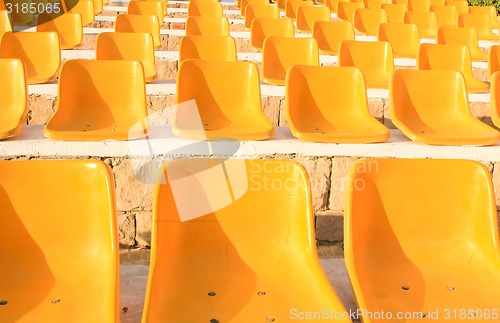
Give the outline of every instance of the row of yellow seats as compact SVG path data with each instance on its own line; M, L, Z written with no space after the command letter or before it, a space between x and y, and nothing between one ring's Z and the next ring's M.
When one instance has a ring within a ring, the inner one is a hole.
M45 127L45 136L57 140L124 140L145 137L150 131L142 64L136 61L102 61L72 60L64 63L60 73L56 112ZM210 140L223 137L241 140L260 140L272 138L275 129L262 111L259 74L256 64L249 62L221 62L190 59L181 62L177 78L176 100L178 104L172 132L180 137L198 140ZM370 115L363 72L354 67L326 67L298 65L288 69L286 87L287 118L292 133L296 138L319 142L350 143L382 142L389 138L389 130ZM492 145L500 140L499 132L471 116L465 81L461 73L456 71L423 71L397 70L392 73L390 92L390 105L392 121L406 136L415 141L439 145ZM16 135L25 123L27 102L27 94L22 61L1 59L3 71L13 77L2 80L6 89L1 131L2 138ZM500 73L494 73L492 83L491 114L493 122L499 127L500 91L497 85ZM116 75L115 80L110 84L108 75Z
M283 160L246 160L178 159L160 166L153 203L151 258L142 322L293 322L307 315L312 322L351 322L352 313L347 312L320 265L315 245L310 183L303 167L295 162ZM493 185L489 171L479 162L463 160L389 159L359 159L349 170L345 212L345 257L347 270L361 316L363 323L392 322L398 314L403 320L431 318L438 320L465 321L464 316L497 321L500 284L500 245ZM4 322L119 322L119 267L115 188L111 169L102 162L85 160L47 160L43 161L0 161L0 200L2 219L0 281L2 289L0 320Z

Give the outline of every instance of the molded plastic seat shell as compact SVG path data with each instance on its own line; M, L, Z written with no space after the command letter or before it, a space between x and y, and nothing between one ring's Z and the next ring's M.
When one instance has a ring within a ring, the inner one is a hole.
M417 26L413 24L384 23L380 25L379 29L378 38L379 41L388 41L393 51L393 56L397 57L416 58L418 53L418 49L420 45L420 38Z
M138 61L114 60L68 60L63 64L59 78L57 107L54 115L45 127L44 133L49 138L59 140L93 141L106 140L123 140L141 138L150 132L147 116L145 82L142 64Z
M128 3L128 7L127 12L128 14L137 15L153 15L157 16L158 20L160 26L162 26L164 22L163 4L159 1L145 1L133 0Z
M298 30L311 33L315 22L318 21L331 22L331 10L327 7L317 7L304 5L298 7L297 12L296 25Z
M295 34L293 21L289 18L274 19L266 18L255 18L252 23L251 28L250 37L250 41L252 48L261 52L264 42L267 37L285 37L294 38Z
M298 8L302 6L314 7L314 3L313 1L305 0L288 0L286 1L285 10L285 16L294 20L296 21Z
M364 77L361 71L354 67L325 67L296 65L290 68L287 74L286 96L287 119L292 133L296 138L307 141L341 143L365 143L386 141L390 134L387 128L370 115L369 110ZM329 84L328 91L324 90L324 84Z
M177 76L177 82L176 101L178 106L173 127L174 134L180 137L201 140L218 138L222 137L240 140L263 140L271 138L274 133L274 127L266 117L261 107L260 83L258 69L254 62L224 62L197 60L188 59L181 62ZM188 103L195 99L196 107Z
M377 36L380 24L388 22L386 11L383 9L377 9L357 8L354 13L354 20L353 24L355 29L362 33L366 35L372 35Z
M187 11L187 15L190 16L214 17L222 17L223 15L223 8L221 4L222 3L189 3Z
M380 6L386 11L388 22L393 23L398 23L403 24L404 22L404 16L406 11L408 11L407 5L403 4L388 4L384 3Z
M337 17L340 19L344 21L348 21L352 23L354 23L354 13L356 9L360 8L364 8L364 3L360 2L339 2L337 8Z
M331 12L335 12L336 13L338 9L338 3L341 2L349 2L349 0L326 0L325 5L326 7L330 8Z
M0 95L0 140L14 136L20 132L26 122L28 101L28 92L26 78L26 74L23 62L19 59L0 59L0 75L9 76L0 78L0 87L2 90L2 95Z
M407 2L409 12L410 11L421 12L428 12L430 11L431 1L429 0L408 0L408 4Z
M478 40L490 40L499 41L499 35L492 33L492 26L490 16L485 14L460 14L458 20L458 27L471 27L475 29L477 33Z
M327 22L321 21L317 21L313 26L312 36L316 40L319 50L325 53L333 55L337 55L339 46L342 41L347 40L355 40L355 34L353 25L349 22L345 21L331 21Z
M191 35L182 37L181 40L179 50L179 63L186 59L199 59L213 61L224 61L228 62L237 60L236 53L236 44L234 38L230 36L195 36Z
M246 29L250 29L253 19L258 18L266 18L279 19L280 17L279 9L277 6L263 5L247 5L245 14L244 25Z
M391 81L390 94L390 111L393 123L409 138L416 142L434 145L493 145L500 140L500 132L483 123L472 116L464 78L462 74L455 70L396 70L393 74Z
M468 13L473 14L486 14L491 16L491 20L492 28L495 29L499 29L499 23L497 17L497 11L495 7L493 6L469 6L468 9Z
M445 0L445 5L452 5L456 7L457 9L457 13L459 14L464 13L468 13L469 7L468 1L466 0Z
M433 12L406 11L404 17L404 23L409 23L417 25L419 30L419 34L421 38L430 38L435 39L437 36L437 21L436 14Z
M83 26L86 26L92 23L95 19L95 6L93 0L62 0L61 2L63 6L65 13L77 13L81 15L82 23Z
M115 32L142 33L147 33L151 34L153 38L154 48L158 49L162 47L160 35L160 28L157 16L153 15L141 15L119 14L116 19L115 28Z
M491 80L491 77L495 72L500 71L500 46L498 45L493 45L489 47L488 52L488 58L487 75L489 80Z
M267 5L269 6L270 4L268 0L241 0L240 14L243 18L245 15L247 5L251 4L254 5Z
M71 49L75 48L82 42L83 36L83 27L81 15L77 13L53 14L42 13L38 17L36 31L39 32L45 32L54 31L58 33L60 38L60 45L62 50Z
M463 45L467 46L471 54L471 59L474 61L487 61L487 54L481 51L479 47L478 42L477 34L475 29L470 27L438 27L437 42L439 44L450 44Z
M458 14L456 6L450 5L431 5L431 11L435 13L436 15L436 19L438 26L447 26L458 27Z
M186 23L186 35L214 36L229 36L229 23L227 17L208 17L192 16L187 18Z
M387 3L387 0L364 0L363 2L365 6L365 8L374 9L381 9L383 4Z

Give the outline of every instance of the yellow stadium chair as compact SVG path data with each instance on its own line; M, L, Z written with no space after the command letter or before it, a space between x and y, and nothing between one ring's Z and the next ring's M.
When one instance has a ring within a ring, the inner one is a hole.
M453 45L431 44L421 44L418 57L417 58L417 68L423 70L457 70L463 74L467 87L468 93L477 93L488 92L489 88L488 84L477 79L472 72L472 64L469 49L464 45Z
M487 61L487 54L481 51L479 47L478 42L477 34L474 28L466 27L456 28L458 27L438 27L437 44L449 44L464 45L468 47L470 51L471 55L471 59L474 61Z
M300 38L278 37L267 37L264 43L262 55L262 80L268 84L281 85L285 85L286 73L289 68L294 65L308 65L319 66L319 53L316 41L312 38Z
M2 261L0 280L3 306L0 315L1 322L72 322L76 323L95 322L118 323L120 319L119 310L119 248L117 236L115 187L112 170L102 162L93 160L17 160L0 162L0 211L2 218L0 241L4 246L0 254ZM89 306L96 310L90 311Z
M314 7L314 3L313 1L305 0L287 0L286 2L285 11L285 16L294 20L298 17L297 16L298 8L303 6Z
M382 142L389 138L389 130L369 114L368 103L363 73L355 67L335 67L295 65L288 70L286 82L286 98L287 118L292 134L297 138L303 140L317 142L344 143L359 143ZM324 90L324 84L330 84L328 91Z
M289 18L274 19L266 18L255 18L253 21L251 26L250 41L252 48L256 50L261 51L263 46L264 40L268 37L287 37L294 38L295 36L293 21Z
M242 0L241 3L240 13L243 18L244 18L247 5L251 4L254 5L270 5L269 0Z
M326 5L329 9L330 7L331 12L335 12L336 13L338 9L338 3L341 2L349 2L349 0L326 0L325 6Z
M222 17L223 15L223 9L221 3L190 3L188 6L187 13L187 17L192 16L213 17Z
M109 32L99 33L96 45L96 60L129 60L138 61L142 63L144 70L145 82L151 82L155 80L157 76L155 65L155 61L154 46L152 36L148 33L131 33Z
M384 23L380 25L378 36L379 41L388 41L393 51L393 56L396 57L417 58L418 50L420 44L420 40L417 26L413 24Z
M487 75L489 80L491 80L491 77L495 72L500 71L500 46L498 45L494 45L489 47L488 52L488 57L487 62L488 60Z
M230 36L229 27L229 23L227 17L205 17L193 16L187 18L186 23L186 35L214 36Z
M271 138L274 133L274 127L266 117L262 109L261 102L259 72L256 64L251 62L223 62L189 59L181 62L177 76L177 84L176 99L178 106L173 127L174 134L180 137L199 140L221 138L233 138L239 140L263 140ZM181 104L195 99L197 109L193 109L190 104Z
M299 6L297 10L297 18L296 25L298 30L311 33L313 28L314 23L317 21L330 22L331 20L331 10L327 7Z
M434 145L492 145L499 141L500 133L472 116L470 109L465 80L463 74L456 70L396 70L391 80L390 95L390 105L392 121L407 137L416 142Z
M388 22L393 23L400 23L400 24L404 23L404 16L406 11L408 11L407 5L403 4L394 4L382 3L381 8L385 10L387 15Z
M435 13L436 15L436 19L438 26L448 26L457 27L458 25L458 15L456 7L451 5L431 5L431 11Z
M103 0L92 0L94 3L94 14L97 15L101 13L102 13L103 9Z
M57 32L7 32L3 35L0 50L0 58L17 58L22 60L26 67L28 84L48 83L54 80L60 65L61 59L61 51L59 45L60 41Z
M464 0L445 0L445 5L454 5L457 9L457 13L460 14L464 13L468 13L468 8L469 6L468 1Z
M149 125L147 121L146 96L143 65L138 61L118 60L68 60L62 66L59 78L57 107L54 115L45 127L44 132L48 138L59 140L86 141L115 140L123 140L141 138L149 133Z
M431 4L430 0L408 0L408 7L409 11L427 12L431 10L430 9Z
M53 14L43 13L38 16L36 31L39 32L45 32L54 31L58 33L60 38L60 43L61 49L72 49L80 45L83 38L83 28L81 15L77 13Z
M348 175L345 224L345 262L358 306L368 314L362 317L363 323L388 322L392 320L377 320L368 313L403 313L409 319L395 320L400 322L437 321L444 322L443 315L453 315L451 309L471 308L470 313L466 309L462 317L479 317L484 310L479 309L497 308L500 293L498 221L496 213L494 192L490 172L477 161L461 160L380 158L355 161ZM465 322L471 319L459 319L458 313L453 322Z
M199 159L180 159L168 162L162 169L163 183L157 184L155 192L152 231L151 265L142 323L176 322L292 322L300 317L297 309L305 308L317 312L327 309L340 318L327 321L349 323L348 314L332 287L320 264L316 250L314 234L314 217L311 205L310 183L304 167L292 161L272 160L219 160ZM201 205L193 207L193 191L199 198ZM201 213L200 217L185 219L186 215ZM222 208L217 205L228 205Z
M493 123L496 127L500 128L500 73L496 70L492 70L490 77L491 82L490 97L490 104L491 118ZM497 52L496 54L498 55L498 48L495 51ZM498 60L496 63L498 69ZM493 47L499 47L497 46L491 46Z
M133 0L129 2L127 12L128 14L137 15L155 15L158 19L160 27L164 24L163 6L160 1L145 1Z
M187 59L199 59L213 61L220 61L233 62L237 60L236 51L236 44L234 38L230 36L197 36L189 35L181 38L179 50L179 63Z
M382 8L382 4L387 3L387 0L364 0L363 3L364 1L365 8L372 9L380 9Z
M491 20L489 15L481 14L460 14L458 20L458 27L471 27L475 29L477 33L478 40L492 40L499 41L499 35L493 33L492 30Z
M492 28L495 29L499 29L499 23L497 17L497 11L495 7L493 6L469 6L468 11L469 9L468 13L473 14L484 14L489 15L491 16L491 20Z
M384 41L369 42L350 40L346 40L341 43L339 48L338 61L338 66L354 66L360 69L364 73L367 88L388 88L390 75L394 69L394 65L392 51L390 44Z
M360 32L366 35L372 35L376 36L378 33L379 25L388 22L386 11L383 9L377 9L357 8L354 13L354 19L353 24L355 29Z
M162 47L160 35L160 28L157 16L153 15L140 15L120 14L116 17L115 28L115 32L140 33L148 33L152 35L153 39L154 48L158 49Z
M0 97L0 140L14 136L21 131L26 122L28 101L28 92L26 78L26 74L23 62L19 59L0 59L0 73L5 76L9 76L0 78L0 87L2 90L2 94Z
M21 26L29 25L34 22L35 17L34 13L29 11L30 10L24 11L23 8L23 4L28 6L33 2L30 0L2 0L0 3L0 8L9 12L12 25L23 25Z
M318 21L313 25L313 29L312 36L316 41L318 45L319 50L324 53L332 55L337 55L339 46L342 41L347 40L355 40L354 26L349 22L345 21L332 21L326 22L322 21Z
M138 0L141 1L148 1L155 2L160 1L162 4L163 11L163 15L166 16L168 13L168 0ZM194 1L190 1L190 3L194 3Z
M244 25L246 29L250 29L253 19L258 18L266 18L279 19L280 17L279 9L277 6L263 5L247 5L246 10L244 21Z
M12 31L12 27L10 15L8 14L7 10L0 10L0 43L1 45L1 40L4 33Z
M351 22L352 24L354 21L354 13L356 9L360 8L364 8L364 3L360 2L339 2L337 8L337 17L342 20Z
M437 22L436 13L432 12L407 11L404 15L404 23L409 23L417 25L419 32L420 37L425 38L430 38L435 39L437 36Z
M285 10L286 2L286 0L277 0L276 4L280 10ZM344 0L346 1L348 0Z
M93 22L95 18L95 14L94 3L92 0L62 0L62 3L65 13L77 13L81 15L82 23L83 26L87 26Z

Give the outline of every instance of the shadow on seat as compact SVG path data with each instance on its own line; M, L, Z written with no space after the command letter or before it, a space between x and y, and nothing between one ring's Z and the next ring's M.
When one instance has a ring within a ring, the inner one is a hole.
M403 24L404 22L404 18L405 12L409 10L408 9L406 4L390 4L384 3L380 6L386 11L388 22L392 23L396 23Z
M416 58L418 53L418 49L420 45L420 38L417 26L412 24L383 23L385 24L380 24L378 35L378 41L386 41L390 44L393 51L393 56L397 57Z
M319 50L324 53L332 55L337 55L339 46L342 41L347 40L355 40L355 35L353 26L350 22L344 21L331 21L327 22L321 21L316 21L313 26L312 36L316 41L318 45Z
M189 3L187 11L187 17L192 16L213 17L223 17L223 8L221 4L222 3Z
M263 5L247 5L245 15L244 23L245 29L250 29L252 22L255 18L266 18L279 19L280 17L279 9L277 6Z
M250 42L253 49L258 51L262 51L264 40L268 37L285 37L294 38L295 34L293 21L289 18L274 19L268 18L255 18L252 22L251 27L250 38Z
M234 38L230 36L195 36L191 35L189 36L185 36L181 38L179 49L179 63L187 59L199 59L213 61L224 61L228 62L237 60L236 53L236 44Z
M71 49L75 48L82 42L83 36L83 28L81 15L77 13L53 14L43 13L38 15L36 31L39 32L49 32L53 31L58 33L60 38L60 45L62 50Z
M128 3L127 12L128 14L137 15L155 15L158 19L160 27L164 25L163 4L159 1L145 1L133 0Z
M318 21L327 22L331 22L331 13L329 7L318 7L303 5L298 7L297 12L296 25L298 30L305 32L311 33L313 28L314 23Z
M337 8L337 17L342 20L344 21L348 21L352 23L354 23L354 13L356 9L360 8L364 8L364 3L362 2L344 2L342 1L338 3Z
M355 29L363 34L368 35L377 36L378 34L380 24L387 23L388 21L386 11L383 9L377 9L357 8L354 13L354 20L353 24Z
M186 35L214 36L230 36L229 27L229 23L227 17L208 17L192 16L187 18L185 26L186 30Z
M160 35L160 28L157 16L153 15L141 15L119 14L116 19L115 28L115 32L140 33L148 33L152 35L153 39L154 48L159 49L162 47Z
M26 78L26 73L23 62L19 59L0 59L0 75L9 76L0 78L0 87L2 90L2 95L0 95L0 140L14 136L21 131L26 121L28 108L28 92Z

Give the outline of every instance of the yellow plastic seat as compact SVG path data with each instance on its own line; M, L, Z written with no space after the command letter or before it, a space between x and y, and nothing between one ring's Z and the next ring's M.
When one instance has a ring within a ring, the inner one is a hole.
M12 31L12 28L11 19L7 11L8 10L0 10L0 43L1 45L1 40L4 33Z
M437 42L439 44L449 44L464 45L468 47L470 51L471 55L471 59L474 61L487 61L487 54L481 51L479 47L478 42L477 34L474 28L468 27L438 27Z
M134 15L155 15L158 19L160 27L164 24L163 6L160 1L145 1L133 0L128 3L127 13Z
M372 9L381 9L383 4L387 3L387 0L364 0L363 3L364 1L365 8Z
M82 42L83 36L83 27L81 15L77 13L53 14L43 13L38 16L36 31L39 32L47 32L54 31L59 34L61 50L72 49L78 46Z
M331 21L331 10L327 7L317 7L304 5L298 7L297 12L296 25L298 30L311 33L313 28L313 26L316 21L329 22Z
M342 41L347 40L354 40L355 38L354 27L350 22L346 21L330 21L326 22L322 21L316 21L313 26L312 36L316 40L319 50L324 53L332 55L337 55L339 46Z
M102 13L103 9L103 0L92 0L94 3L94 14L97 15L101 13Z
M0 140L14 136L20 132L26 122L28 101L28 94L26 78L26 74L23 62L19 59L0 59L0 74L9 77L0 77L0 87L2 90L2 94L0 97Z
M379 25L388 22L386 11L383 9L377 9L357 8L354 13L354 19L353 24L355 29L360 32L367 35L372 35L376 36L378 33Z
M252 23L251 28L250 37L250 41L252 48L256 50L261 51L263 47L264 41L267 37L285 37L294 38L295 34L293 22L290 18L273 19L267 18L255 18Z
M280 10L285 10L286 0L277 0L276 4ZM241 1L243 0L238 0ZM343 0L346 1L348 0Z
M118 60L68 60L62 66L59 78L57 107L54 115L46 125L44 131L46 137L58 140L87 141L112 140L123 140L141 138L149 133L149 125L147 121L146 96L143 65L138 61Z
M297 14L298 8L303 6L314 7L314 3L313 1L305 0L288 0L286 1L285 10L285 16L294 20L297 19ZM311 13L314 12L313 10Z
M495 72L500 71L500 46L498 45L493 45L489 47L488 52L488 57L487 62L488 60L487 73L488 79L491 80L491 77Z
M420 43L420 39L417 26L413 24L384 23L380 25L378 36L379 41L388 41L393 51L393 57L417 58L418 50Z
M62 0L61 4L62 3L65 13L77 13L81 15L82 23L83 26L86 26L92 23L95 19L95 15L94 2L91 0Z
M153 39L154 48L158 49L162 47L160 35L160 28L157 16L153 15L138 15L124 14L120 14L116 17L115 28L115 32L140 33L148 33L152 35Z
M174 134L180 137L199 140L221 138L233 138L239 140L263 140L271 138L274 134L274 127L266 117L262 109L261 102L259 72L256 64L251 62L223 62L189 59L181 62L177 76L177 83L176 100L178 106L173 127ZM196 107L188 104L181 104L195 99Z
M314 235L314 218L311 206L310 184L305 169L297 162L281 160L216 160L199 159L180 159L168 162L162 169L163 184L157 184L155 192L152 231L151 265L142 323L177 322L291 322L298 320L300 308L320 313L324 308L335 313L328 322L349 323L348 314L332 287L320 264L317 254ZM193 192L201 198L194 208L192 201ZM185 219L192 213L200 213L200 217Z
M236 51L236 44L234 38L230 36L199 36L189 35L181 38L179 50L179 63L187 59L199 59L213 61L219 61L234 62L237 60Z
M456 7L451 5L431 5L431 11L435 13L436 15L436 19L438 26L448 26L457 27L458 25L458 13Z
M347 21L354 23L354 13L356 9L360 8L364 8L364 3L360 2L339 2L337 8L337 17L342 20Z
M31 0L1 0L0 5L2 10L8 10L10 14L11 24L18 26L18 25L25 26L30 24L34 22L35 17L34 13L27 10L23 10L23 4L29 5L26 9L29 9L29 6L32 2Z
M425 38L430 38L435 39L437 36L437 22L436 13L432 12L407 11L404 15L404 23L409 23L417 25L419 31L420 37Z
M279 19L280 17L279 9L277 6L263 5L247 5L245 15L244 21L244 25L246 29L250 29L253 19L258 18L266 18Z
M495 7L493 6L469 6L468 9L468 13L473 14L484 14L489 15L491 16L491 20L492 28L495 29L499 29L499 23L497 17L497 11Z
M0 255L2 262L0 269L0 285L2 289L2 310L0 314L0 321L24 323L33 322L72 322L76 323L95 322L119 323L119 249L117 236L115 187L112 170L102 162L93 160L12 160L0 162L0 213L2 217L0 241L3 245Z
M160 1L162 4L163 10L163 14L165 17L168 13L168 0L137 0L140 1L148 1L155 2ZM195 3L192 1L190 1L190 3Z
M187 18L185 27L186 35L214 36L229 36L229 23L227 17L206 17L192 16Z
M316 41L312 38L300 38L278 37L267 37L264 43L262 55L262 80L268 84L281 85L285 85L286 75L287 70L294 65L306 65L319 66L319 53Z
M0 47L0 58L18 58L22 60L26 66L28 84L34 84L50 82L56 78L61 60L61 51L59 45L60 41L57 32L7 32L3 35Z
M468 322L467 317L475 317L474 321L485 322L489 319L477 319L485 309L497 309L500 290L498 231L494 192L490 172L477 161L458 160L384 158L357 160L352 167L348 176L345 223L345 258L347 270L358 306L368 313L402 313L409 318L392 322L447 321L442 318L446 315L454 322ZM378 320L365 314L363 323L387 322L392 320ZM462 320L456 311L456 319L451 319L454 309L465 309ZM492 314L497 310L486 310Z
M240 13L243 18L244 18L247 5L251 4L252 5L265 5L269 6L270 5L269 0L242 0L241 2Z
M468 13L468 9L469 5L467 0L445 0L445 5L454 5L457 9L457 13L460 14L464 13Z
M349 0L326 0L325 7L326 5L329 9L330 7L331 12L335 12L336 13L338 9L338 3L341 2L349 2Z
M392 121L407 137L416 142L434 145L492 145L500 140L500 133L472 116L465 81L463 74L455 70L441 70L397 70L393 73L390 90L390 110ZM451 45L434 45L438 46L453 46Z
M393 23L400 23L400 24L404 23L404 16L406 11L408 11L407 5L403 4L393 4L383 3L380 7L386 11L386 13L388 22Z
M221 3L189 3L187 11L188 18L190 16L215 17L222 17L223 15L223 9Z
M499 35L492 33L492 27L490 17L489 15L481 14L460 14L458 20L458 27L471 27L475 29L477 33L478 40L492 40L499 41Z
M465 45L420 44L419 54L417 58L417 68L421 70L456 70L462 73L465 79L468 92L471 93L477 93L488 92L489 88L488 84L479 80L473 75L471 58L469 49Z
M388 42L382 41L367 42L351 40L346 40L341 43L339 48L338 61L338 66L354 66L360 69L364 74L367 88L388 88L390 75L394 69L394 64L391 46Z
M409 11L426 12L430 11L430 7L431 5L430 0L408 0L408 7Z
M355 67L336 67L295 65L288 70L286 84L286 98L287 118L292 134L298 139L317 142L344 143L359 143L382 142L389 138L389 130L369 114L365 83L363 73ZM330 84L327 91L323 88L325 84Z
M154 46L152 36L148 33L131 33L109 32L99 33L96 44L96 60L129 60L138 61L142 63L144 70L145 82L151 82L155 80L157 76L155 65L155 61Z
M490 70L489 68L489 72L493 73L489 77L491 81L490 96L490 103L491 119L494 125L500 128L500 73L496 70ZM498 45L494 46L491 48L495 47L496 55L498 55ZM496 63L498 69L498 60Z

